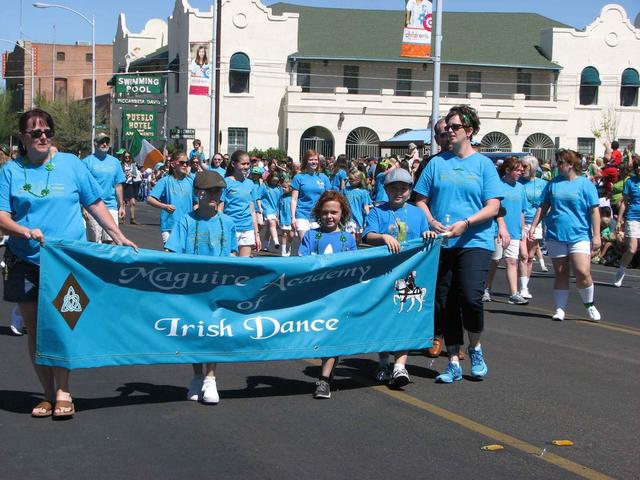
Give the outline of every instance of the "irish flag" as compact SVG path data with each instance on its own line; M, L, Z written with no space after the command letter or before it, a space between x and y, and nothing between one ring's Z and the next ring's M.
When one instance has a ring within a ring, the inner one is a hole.
M143 169L149 168L153 168L156 163L164 161L163 154L150 143L141 136L137 130L134 133L133 140L130 147L130 151L137 165L143 165Z

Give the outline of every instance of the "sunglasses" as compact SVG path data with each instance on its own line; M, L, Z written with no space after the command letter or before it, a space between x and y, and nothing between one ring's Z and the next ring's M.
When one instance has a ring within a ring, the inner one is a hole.
M452 124L449 124L445 125L444 129L447 130L457 131L462 128L465 128L466 126L462 124L450 123Z
M37 139L41 137L43 133L45 134L46 138L52 138L54 135L54 130L50 129L32 129L34 130L26 131L25 133L30 135L33 139Z
M179 165L182 166L186 166L190 163L187 161L180 161L176 163Z

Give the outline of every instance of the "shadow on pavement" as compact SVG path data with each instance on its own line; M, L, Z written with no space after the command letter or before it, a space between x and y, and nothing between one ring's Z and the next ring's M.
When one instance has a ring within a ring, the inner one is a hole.
M508 315L510 316L527 317L540 318L542 319L551 320L551 316L549 314L537 313L532 312L528 311L508 310L495 309L485 308L485 312Z
M42 394L31 392L7 390L0 390L0 410L21 414L30 414L32 410L43 398Z

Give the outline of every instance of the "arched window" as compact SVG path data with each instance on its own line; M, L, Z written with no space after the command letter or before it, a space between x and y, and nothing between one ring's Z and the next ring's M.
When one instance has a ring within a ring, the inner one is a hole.
M620 106L638 106L638 90L640 86L640 80L638 71L632 68L626 68L622 75L620 97Z
M595 68L590 66L585 68L584 68L581 74L580 87L580 91L579 96L581 105L597 105L598 101L598 90L601 83L598 70Z
M319 126L315 126L307 129L302 135L300 142L300 159L306 151L311 149L326 157L334 155L334 138L331 132L326 128Z
M350 132L347 138L345 148L346 146L345 153L349 159L356 158L366 158L379 156L380 151L378 135L371 129L364 127L358 127Z
M541 133L534 133L528 137L524 142L522 152L528 152L540 160L551 160L555 151L554 144L551 138L545 134Z
M250 75L251 68L250 67L250 60L248 56L240 51L232 55L230 60L229 79L229 89L230 93L249 93Z
M511 142L507 136L503 133L494 131L488 133L482 138L481 143L482 151L491 152L508 152L512 151L512 146Z

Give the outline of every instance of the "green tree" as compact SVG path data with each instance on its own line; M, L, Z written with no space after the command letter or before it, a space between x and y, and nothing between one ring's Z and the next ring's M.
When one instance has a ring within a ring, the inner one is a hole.
M5 90L5 91L0 92L0 143L9 143L9 136L17 134L17 118L14 112L12 112L12 96L11 92Z

